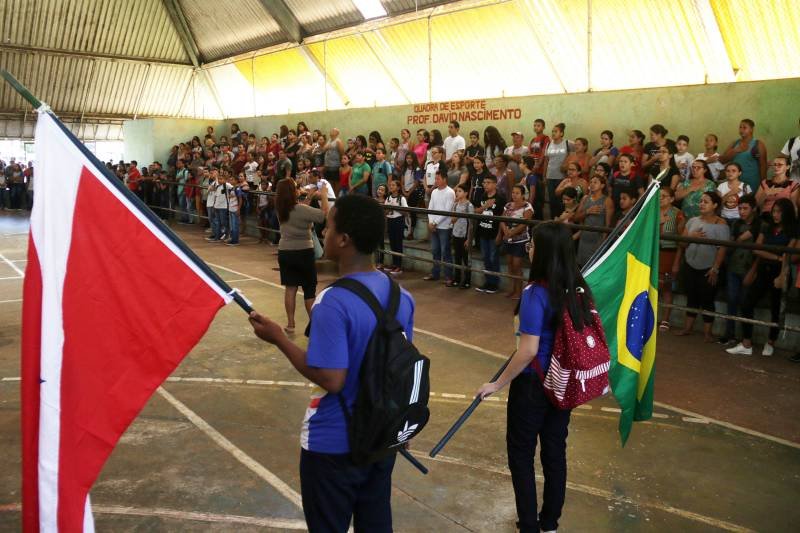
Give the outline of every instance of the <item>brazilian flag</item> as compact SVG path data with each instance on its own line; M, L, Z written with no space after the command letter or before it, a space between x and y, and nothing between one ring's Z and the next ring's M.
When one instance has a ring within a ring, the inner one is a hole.
M656 343L656 331L660 213L658 182L653 182L631 212L632 217L622 221L617 238L612 233L599 253L586 269L584 276L591 289L606 333L611 359L609 375L612 391L622 410L619 425L619 430L623 447L630 433L633 421L649 420L652 416Z

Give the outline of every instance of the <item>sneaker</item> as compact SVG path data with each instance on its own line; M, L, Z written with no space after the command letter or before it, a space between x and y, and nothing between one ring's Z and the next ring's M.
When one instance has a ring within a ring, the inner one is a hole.
M204 230L204 233L210 233L208 234L212 233L212 229L210 228L208 228Z
M238 242L229 242L231 241L224 243L229 246L238 246L241 244Z
M764 345L761 355L765 357L769 357L773 355L774 351L774 347L770 344L768 343Z
M399 275L403 273L402 269L398 269L400 268L396 269L393 269L389 271L389 274L394 275Z
M485 287L482 292L484 292L488 294L494 294L498 292L498 289L495 287Z
M737 344L737 345L731 348L725 349L726 352L732 355L736 355L751 356L752 354L752 347L745 347L742 342Z
M795 354L789 357L789 361L797 363L800 363L800 353L795 353Z
M466 283L467 284L463 284L459 285L459 289L468 289L470 288L470 284Z
M478 292L485 292L486 287L484 286L479 286L474 289Z
M217 239L213 237L206 237L205 240L209 242L215 242L219 239Z

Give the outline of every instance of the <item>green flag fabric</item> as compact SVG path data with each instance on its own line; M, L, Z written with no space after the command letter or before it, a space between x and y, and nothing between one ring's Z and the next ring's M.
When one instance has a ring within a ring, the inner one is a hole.
M591 290L606 333L611 359L609 375L612 391L621 409L619 428L622 444L626 443L634 421L648 420L652 416L656 347L656 323L658 299L658 267L660 216L658 182L653 182L637 206L638 212L622 232L587 270L584 276Z

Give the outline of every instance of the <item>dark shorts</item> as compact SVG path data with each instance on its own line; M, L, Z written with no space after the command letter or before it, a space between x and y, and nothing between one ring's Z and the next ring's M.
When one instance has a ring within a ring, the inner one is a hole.
M316 295L317 276L314 252L313 248L299 250L279 250L278 255L278 261L280 272L280 281L282 286L302 287L304 295L304 299L313 299Z
M526 242L520 243L503 243L503 249L505 254L510 256L523 258L528 255L526 249Z

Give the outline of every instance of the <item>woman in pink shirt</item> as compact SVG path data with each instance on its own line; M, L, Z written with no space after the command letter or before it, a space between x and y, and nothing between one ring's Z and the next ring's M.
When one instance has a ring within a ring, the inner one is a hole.
M417 157L417 161L420 162L420 165L423 169L425 166L427 150L430 143L430 135L428 131L424 129L417 130L417 143L413 146L413 151Z

